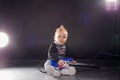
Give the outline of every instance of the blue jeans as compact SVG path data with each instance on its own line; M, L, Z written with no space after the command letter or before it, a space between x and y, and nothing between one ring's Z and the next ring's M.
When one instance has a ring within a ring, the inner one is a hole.
M50 65L52 65L54 67L58 67L58 63L53 60L50 60ZM59 60L69 61L69 62L73 60L73 58L60 58Z

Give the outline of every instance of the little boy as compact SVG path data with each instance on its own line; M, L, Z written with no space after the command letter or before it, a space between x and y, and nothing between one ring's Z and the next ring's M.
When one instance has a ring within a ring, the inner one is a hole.
M71 66L69 66L68 62L76 63L76 61L71 58L66 57L68 56L68 51L66 46L65 45L66 42L68 38L68 33L66 29L65 29L63 25L60 26L60 27L56 29L54 37L54 41L50 46L48 52L48 59L45 63L44 65L45 69L47 72L47 73L56 77L60 76L61 74L64 75L75 75L76 71L75 67Z

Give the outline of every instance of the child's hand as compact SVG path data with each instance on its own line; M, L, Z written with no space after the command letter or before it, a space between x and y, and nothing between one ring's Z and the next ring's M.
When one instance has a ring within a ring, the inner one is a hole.
M64 61L63 60L59 60L58 63L59 66L63 66L64 65Z
M74 60L72 60L72 61L70 62L74 64L78 62Z

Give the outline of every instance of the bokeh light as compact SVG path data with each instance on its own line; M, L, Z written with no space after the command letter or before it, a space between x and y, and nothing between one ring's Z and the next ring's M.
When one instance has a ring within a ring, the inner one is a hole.
M0 32L0 48L2 48L6 46L8 44L9 40L8 35L6 33L2 32Z
M117 10L119 5L119 1L117 0L105 0L106 6L106 10L110 11L111 10L116 11Z

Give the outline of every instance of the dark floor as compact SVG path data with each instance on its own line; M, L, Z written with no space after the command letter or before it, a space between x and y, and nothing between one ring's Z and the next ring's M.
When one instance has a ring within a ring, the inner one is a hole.
M85 67L80 67L76 66L77 72L75 76L62 76L57 78L51 77L53 76L48 75L45 73L43 73L39 71L39 67L44 68L38 65L32 65L31 67L30 63L31 62L25 64L29 66L22 65L24 66L20 65L19 66L17 62L17 64L13 66L1 67L0 72L0 80L120 80L120 65L99 65L100 67L99 69L95 68Z

